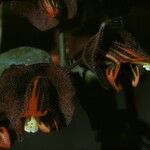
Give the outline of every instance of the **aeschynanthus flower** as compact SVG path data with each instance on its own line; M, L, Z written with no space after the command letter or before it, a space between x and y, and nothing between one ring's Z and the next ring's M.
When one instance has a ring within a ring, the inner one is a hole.
M138 45L136 41L132 35L124 30L124 28L122 18L119 17L112 20L109 20L103 23L102 24L98 33L94 35L86 45L83 50L82 56L81 59L81 64L83 64L86 66L96 74L100 80L102 86L107 87L109 82L118 92L122 89L122 85L120 82L119 77L121 73L121 68L122 64L129 64L131 72L131 84L135 87L136 87L139 81L140 74L139 67L138 65L142 65L144 67L148 70L149 70L150 61L150 57L142 52L141 53L138 49Z
M131 73L131 82L132 86L136 87L137 86L139 82L140 74L139 65L142 65L143 67L148 66L146 67L150 66L150 57L143 53L134 49L129 48L124 46L123 44L120 44L116 42L114 44L109 50L106 54L106 58L109 60L105 61L108 63L106 70L106 76L111 85L118 91L119 91L122 89L122 85L121 84L117 79L118 75L119 75L120 69L122 64L128 64L130 65Z
M31 24L32 24L40 30L43 31L50 29L56 26L62 21L69 19L71 19L76 15L77 11L77 4L76 0L41 0L29 1L23 0L21 1L15 0L10 2L12 10L13 9L18 15L18 13L22 15L20 16L24 16L27 17Z
M63 127L67 126L71 121L75 108L73 100L74 98L74 89L71 82L70 78L67 72L60 68L52 64L48 64L44 63L43 64L39 63L40 64L26 65L14 65L4 71L0 78L0 147L6 148L10 148L11 139L14 140L9 134L9 130L14 130L18 139L23 136L23 131L30 133L34 133L38 131L41 131L45 133L49 133L53 130L58 130Z

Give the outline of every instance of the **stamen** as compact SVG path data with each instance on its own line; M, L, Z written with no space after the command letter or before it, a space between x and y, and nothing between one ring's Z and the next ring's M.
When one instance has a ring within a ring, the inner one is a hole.
M29 118L28 117L25 121L24 130L25 131L29 133L36 133L38 130L38 125L39 123L37 119L33 117Z
M148 71L150 71L150 64L148 65L143 65L143 68Z

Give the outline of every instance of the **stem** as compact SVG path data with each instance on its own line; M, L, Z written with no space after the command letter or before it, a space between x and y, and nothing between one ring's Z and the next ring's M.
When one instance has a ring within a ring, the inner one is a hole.
M63 32L60 32L59 35L59 47L60 61L60 66L65 67L67 66L66 53L65 39L65 36Z

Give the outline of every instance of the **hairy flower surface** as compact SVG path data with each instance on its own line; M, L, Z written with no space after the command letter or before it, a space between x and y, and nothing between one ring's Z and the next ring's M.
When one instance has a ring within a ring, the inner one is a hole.
M99 30L90 40L86 45L83 50L82 56L81 59L81 64L83 64L95 73L100 81L102 86L108 88L109 86L107 85L111 84L113 88L114 88L118 91L120 91L123 87L122 88L121 78L122 78L126 77L122 74L124 68L123 66L127 64L129 66L129 70L128 74L130 75L130 78L132 86L136 87L137 86L139 82L140 74L139 66L142 66L148 70L149 70L150 62L150 56L146 55L143 51L138 50L138 44L135 39L131 34L124 30L123 21L121 17L110 20L109 20L103 23L102 24Z
M77 4L76 0L36 0L28 1L24 0L18 1L19 0L14 0L9 2L12 10L18 14L19 14L22 16L27 17L31 24L32 24L40 30L43 31L48 30L56 26L61 22L68 19L71 19L76 15L77 11Z
M0 130L0 147L5 148L10 147L10 143L13 143L14 137L9 136L9 130L14 130L16 135L18 139L22 137L24 131L30 133L34 133L40 130L45 133L48 133L54 130L59 130L59 129L67 126L71 121L74 111L74 100L73 102L75 92L73 87L69 76L67 72L60 68L52 64L48 64L44 63L43 64L39 63L40 64L26 65L13 65L9 68L4 71L0 78Z
M106 76L111 85L118 91L120 91L122 88L122 86L118 78L120 71L122 63L123 64L129 64L129 65L131 72L132 73L128 72L131 74L131 83L133 87L136 87L138 85L140 76L140 71L139 66L141 66L141 64L144 68L146 63L147 65L146 69L148 69L150 65L150 57L145 54L142 53L136 50L126 47L123 45L118 43L114 43L113 48L112 46L106 55L106 58L109 60L107 61L108 65L106 71Z

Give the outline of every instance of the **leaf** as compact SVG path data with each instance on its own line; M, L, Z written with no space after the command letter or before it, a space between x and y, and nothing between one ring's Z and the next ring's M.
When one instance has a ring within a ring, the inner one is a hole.
M4 53L0 55L0 75L5 69L9 68L10 65L15 64L27 64L25 65L40 63L50 63L51 61L51 59L48 53L43 50L37 48L27 47L18 47L20 48L16 48L9 50L10 51Z

